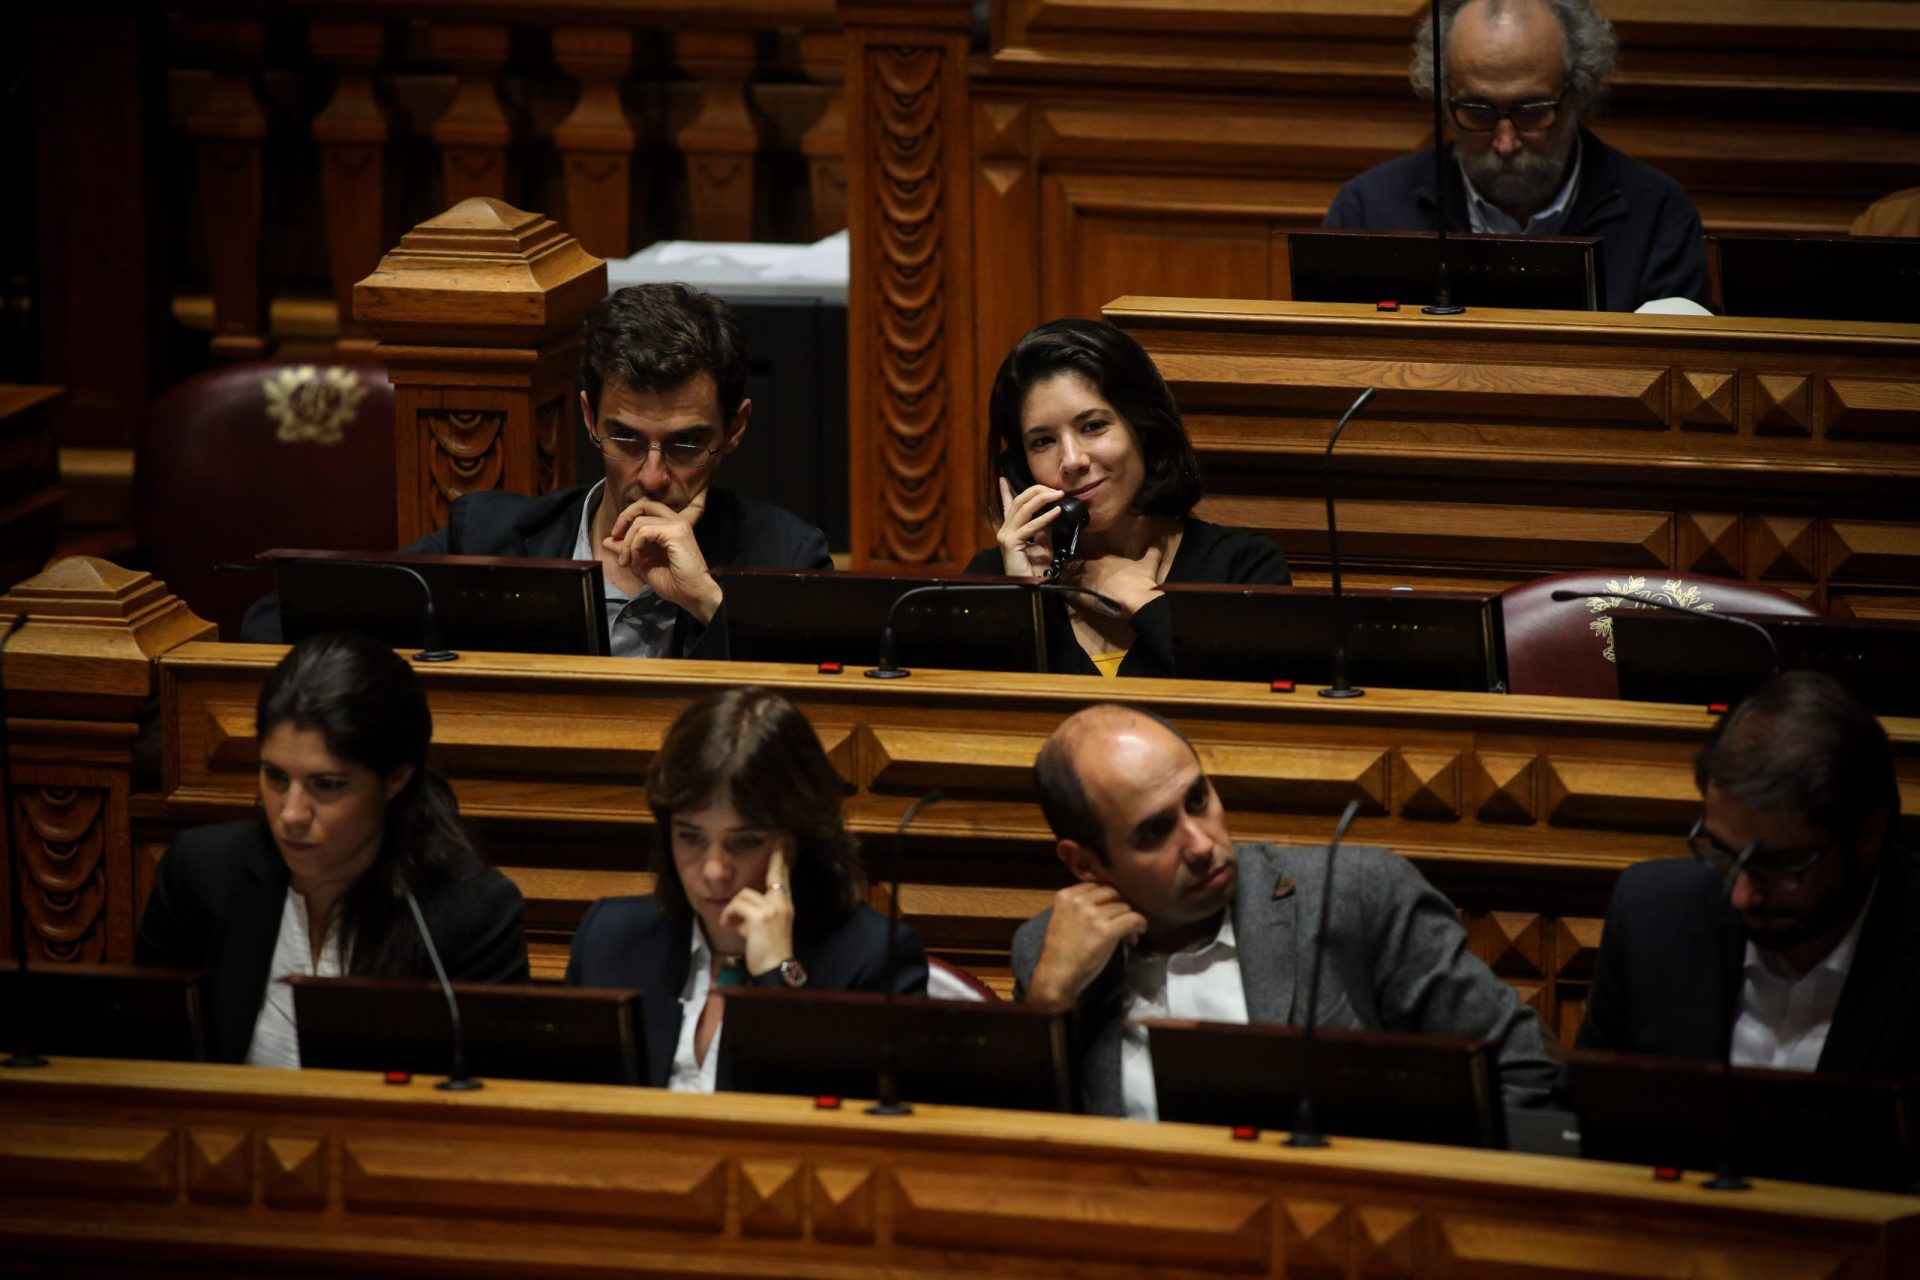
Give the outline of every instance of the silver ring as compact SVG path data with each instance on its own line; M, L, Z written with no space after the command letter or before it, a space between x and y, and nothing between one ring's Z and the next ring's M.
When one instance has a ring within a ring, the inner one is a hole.
M788 893L788 886L784 883L772 884L768 886L770 891L784 893Z

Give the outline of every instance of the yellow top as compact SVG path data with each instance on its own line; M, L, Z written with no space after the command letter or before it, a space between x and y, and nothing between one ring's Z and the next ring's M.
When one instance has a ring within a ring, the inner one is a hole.
M1090 656L1100 675L1108 677L1117 677L1119 673L1119 667L1127 654L1125 650Z

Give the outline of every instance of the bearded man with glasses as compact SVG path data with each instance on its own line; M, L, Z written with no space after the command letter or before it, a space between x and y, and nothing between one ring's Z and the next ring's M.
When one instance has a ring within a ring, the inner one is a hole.
M1439 89L1455 131L1439 165L1447 190L1435 193L1435 157L1431 149L1387 162L1350 181L1338 192L1323 222L1328 227L1381 231L1436 230L1444 208L1448 231L1602 237L1607 307L1629 311L1658 298L1685 297L1706 307L1710 291L1700 219L1685 191L1674 180L1610 147L1582 126L1599 107L1615 64L1616 42L1610 22L1590 0L1440 0L1444 74ZM1430 102L1436 90L1430 22L1422 16L1414 48L1412 82L1418 96Z
M1686 839L1692 859L1669 859L1630 868L1619 880L1609 912L1578 1047L1720 1060L1730 1047L1734 1065L1889 1076L1920 1076L1920 864L1899 839L1900 798L1889 739L1867 708L1828 675L1802 670L1774 675L1715 726L1695 765L1705 809Z

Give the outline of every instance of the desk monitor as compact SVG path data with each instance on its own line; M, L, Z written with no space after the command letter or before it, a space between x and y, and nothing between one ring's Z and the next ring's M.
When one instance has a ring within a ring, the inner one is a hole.
M893 1003L898 1089L902 1101L1040 1111L1071 1111L1073 1100L1064 1004L940 1000L922 996L900 996ZM866 1098L874 1096L884 1035L885 997L877 993L773 990L737 987L727 989L721 1053L735 1091Z
M1913 1191L1920 1176L1920 1147L1916 1147L1915 1081L1742 1068L1733 1070L1732 1135L1735 1169L1746 1175L1895 1191ZM1723 1119L1727 1116L1726 1067L1717 1062L1586 1051L1569 1053L1569 1082L1585 1155L1597 1159L1710 1172L1718 1168Z
M261 554L275 569L284 639L290 644L331 629L359 631L395 648L419 649L425 642L422 625L424 599L418 582L394 566L416 570L430 587L444 645L453 650L594 655L609 654L602 569L597 561L413 555L274 549Z
M644 1043L638 991L523 984L454 983L463 1026L467 1071L483 1081L490 1077L562 1082L636 1085L643 1081ZM446 1075L451 1045L449 1014L443 991L436 982L364 978L321 978L294 976L292 983L301 1062L306 1067Z
M1453 302L1470 307L1584 311L1606 310L1602 243L1598 238L1449 234L1446 243ZM1375 302L1395 299L1405 306L1432 303L1440 243L1435 232L1382 232L1325 229L1287 233L1293 300L1311 302Z
M1303 1068L1311 1071L1313 1109L1320 1129L1328 1134L1504 1149L1504 1114L1489 1040L1399 1033L1317 1029L1310 1048L1300 1028L1278 1025L1243 1025L1148 1018L1146 1024L1161 1120L1288 1131L1294 1126Z
M1614 617L1615 655L1622 699L1695 704L1733 703L1757 686L1773 670L1773 655L1762 638L1746 627L1646 610L1621 612ZM1920 657L1920 625L1894 620L1857 621L1799 617L1753 618L1773 639L1782 669L1814 668L1834 676L1879 715L1920 716L1920 681L1914 678L1914 664Z
M877 665L880 639L894 601L907 590L936 583L954 586L996 586L1017 580L986 576L961 576L942 579L891 574L757 568L717 570L715 576L724 593L732 660L776 662L840 662L851 668ZM1009 586L1003 590L970 590L924 594L902 604L895 622L896 654L901 666L964 670L1045 671L1041 617L1036 592Z
M6 1035L5 1050L21 1043L21 1018L28 1018L25 1044L44 1055L199 1062L206 1060L204 976L203 972L116 964L85 965L30 962L24 973L10 961L0 972L0 1035Z
M1920 296L1920 239L1895 237L1802 236L1720 233L1707 238L1718 261L1721 307L1725 315L1913 323L1916 294Z
M1176 675L1181 678L1328 684L1336 634L1336 603L1329 591L1308 588L1209 584L1169 584ZM1501 688L1494 611L1485 595L1366 590L1345 592L1350 677L1355 686L1485 692Z

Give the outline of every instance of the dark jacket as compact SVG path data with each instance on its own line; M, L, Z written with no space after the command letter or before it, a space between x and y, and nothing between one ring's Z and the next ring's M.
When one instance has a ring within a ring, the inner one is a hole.
M1721 878L1689 858L1634 865L1621 875L1612 898L1577 1047L1719 1061L1727 1052L1744 977L1746 936L1737 914L1725 906ZM1884 851L1879 882L1818 1063L1820 1071L1903 1077L1920 1076L1920 868L1911 851L1893 843Z
M262 1001L283 915L291 875L263 822L256 817L184 831L159 863L153 891L140 922L134 956L138 964L209 971L207 1044L213 1061L238 1062L245 1059ZM497 870L487 868L422 900L421 907L451 980L482 982L526 981L530 975L522 923L523 900L518 888ZM349 958L350 973L365 973L360 956Z
M1188 515L1180 544L1164 581L1168 583L1197 583L1287 585L1292 581L1284 555L1266 535L1255 530L1221 526ZM1130 677L1172 677L1175 673L1172 634L1172 599L1163 594L1139 609L1131 620L1136 639L1118 668L1118 675ZM1044 601L1049 667L1055 673L1099 675L1097 667L1075 638L1065 602L1055 596ZM998 546L981 551L967 564L966 573L998 575L1004 571Z
M1712 301L1700 218L1685 190L1669 176L1622 153L1582 129L1579 187L1561 235L1602 237L1607 310L1632 311L1648 300L1681 295L1710 308ZM1337 193L1323 221L1326 227L1384 231L1433 230L1437 229L1433 150L1428 149L1378 165L1345 184ZM1442 162L1448 231L1469 231L1464 182L1448 143Z
M645 1084L663 1088L668 1082L681 1031L681 995L689 977L693 922L691 915L676 921L661 912L653 895L599 899L588 909L575 934L565 981L573 986L640 989L646 1053ZM810 989L881 992L886 989L887 919L863 904L835 927L812 935L795 934L795 957L806 970ZM923 944L915 929L900 925L896 994L924 994L929 977ZM729 1088L723 1056L715 1087Z
M450 506L448 524L408 545L403 553L423 555L461 555L571 559L589 486L578 486L531 498L499 489L463 495ZM695 530L697 543L710 568L753 567L832 569L832 560L824 533L783 509L718 488L709 490L707 504ZM710 623L704 627L682 611L675 620L671 657L726 658L725 605ZM243 640L276 644L282 639L277 596L269 595L249 609L242 627Z

